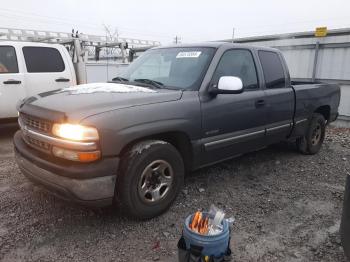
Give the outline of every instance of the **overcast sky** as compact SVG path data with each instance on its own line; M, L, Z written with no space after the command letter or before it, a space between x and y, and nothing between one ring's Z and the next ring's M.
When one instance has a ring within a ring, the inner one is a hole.
M101 0L97 1L83 0L2 0L0 8L0 27L22 28L69 32L73 27L84 33L104 35L103 24L108 25L113 32L117 28L120 37L130 37L161 41L163 45L170 43L176 35L180 36L183 42L192 42L210 40L227 39L232 37L232 28L235 27L235 37L240 37L302 31L310 31L319 26L326 26L330 28L337 28L350 27L350 0L291 0L287 1L281 0L225 0L198 1L192 0Z

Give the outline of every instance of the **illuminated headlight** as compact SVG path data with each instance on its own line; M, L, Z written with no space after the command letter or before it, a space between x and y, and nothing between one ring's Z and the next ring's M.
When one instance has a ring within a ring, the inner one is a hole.
M54 124L52 130L53 134L58 137L70 140L79 141L95 141L99 139L99 137L97 129L92 127L88 127L76 124L71 124L65 123L63 124Z

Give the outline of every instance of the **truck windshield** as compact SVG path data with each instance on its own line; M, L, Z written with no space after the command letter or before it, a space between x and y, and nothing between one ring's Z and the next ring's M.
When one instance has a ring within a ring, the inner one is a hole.
M192 90L199 89L202 80L209 64L215 52L215 48L192 48L164 48L150 50L146 52L138 58L119 76L114 79L117 81L122 81L137 82L155 86L157 88L162 88L185 89Z

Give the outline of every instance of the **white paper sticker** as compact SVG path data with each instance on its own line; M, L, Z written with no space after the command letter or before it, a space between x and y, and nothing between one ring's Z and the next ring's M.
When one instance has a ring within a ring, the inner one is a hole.
M201 55L201 51L192 51L190 52L179 52L176 57L177 58L197 58Z

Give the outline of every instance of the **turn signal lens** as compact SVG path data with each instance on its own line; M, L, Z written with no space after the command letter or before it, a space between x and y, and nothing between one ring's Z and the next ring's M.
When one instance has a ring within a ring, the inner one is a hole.
M99 136L96 128L90 127L86 127L81 125L64 123L66 124L54 124L52 130L53 134L57 136L65 139L77 141L98 140Z
M100 151L86 152L79 152L65 149L57 147L54 146L52 149L52 153L57 157L62 158L73 161L84 162L92 162L97 160L100 159L101 155Z
M94 152L82 152L78 153L80 163L81 162L90 162L98 160L100 157L100 151L96 151Z

